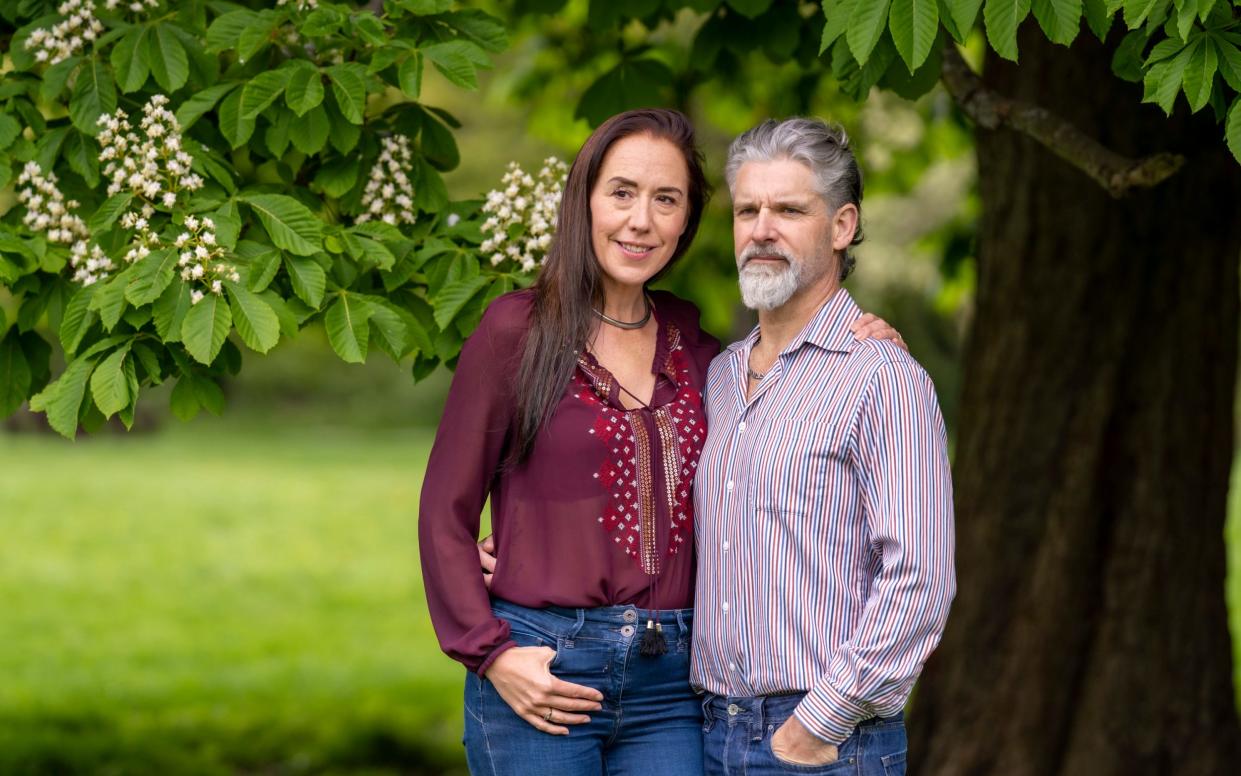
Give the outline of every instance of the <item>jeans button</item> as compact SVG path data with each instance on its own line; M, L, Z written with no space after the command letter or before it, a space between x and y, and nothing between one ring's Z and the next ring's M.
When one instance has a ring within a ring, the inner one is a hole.
M741 711L740 707L736 704L729 704L727 711L730 716L735 716Z
M637 618L637 614L635 610L629 609L631 610L626 610L623 614L623 619L627 622L631 623L635 622Z
M624 625L620 630L621 634L626 637L630 637L634 634L635 630L634 626L630 625Z

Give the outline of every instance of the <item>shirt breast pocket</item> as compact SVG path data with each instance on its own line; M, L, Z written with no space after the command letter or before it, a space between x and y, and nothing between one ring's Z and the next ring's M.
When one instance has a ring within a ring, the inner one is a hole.
M844 430L839 424L813 419L800 420L793 418L780 423L760 440L750 466L752 477L749 492L750 503L758 509L797 514L812 515L821 510L825 500L844 490L844 478L852 478L849 462L848 443Z

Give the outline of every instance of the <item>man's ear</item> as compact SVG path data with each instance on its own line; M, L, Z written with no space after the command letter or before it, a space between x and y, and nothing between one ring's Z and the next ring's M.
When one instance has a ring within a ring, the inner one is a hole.
M834 251L842 251L848 248L852 243L853 238L857 231L859 219L859 212L857 206L851 203L846 203L837 209L832 218L832 247Z

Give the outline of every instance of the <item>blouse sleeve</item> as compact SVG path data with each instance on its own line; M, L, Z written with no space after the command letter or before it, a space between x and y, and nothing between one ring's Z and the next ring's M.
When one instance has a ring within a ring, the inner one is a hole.
M484 584L476 549L481 511L499 471L514 415L512 383L520 357L520 343L527 326L529 303L520 293L497 298L489 307L477 329L463 346L425 474L419 510L419 542L424 585L432 621L443 652L481 676L499 654L515 644L509 638L509 623L492 615L488 592Z

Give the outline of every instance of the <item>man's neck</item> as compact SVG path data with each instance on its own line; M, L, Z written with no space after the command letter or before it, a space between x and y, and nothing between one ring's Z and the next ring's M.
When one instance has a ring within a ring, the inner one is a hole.
M828 273L822 281L800 291L779 307L769 310L759 310L760 341L759 346L765 353L772 354L781 352L833 296L842 287L834 274Z

